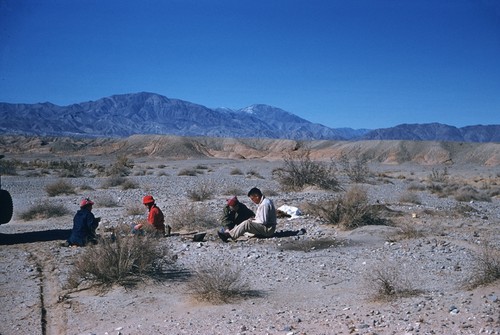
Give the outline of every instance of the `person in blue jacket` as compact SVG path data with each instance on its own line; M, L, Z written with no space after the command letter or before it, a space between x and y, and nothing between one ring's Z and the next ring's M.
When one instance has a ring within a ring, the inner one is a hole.
M88 243L97 244L96 230L100 221L100 218L95 218L92 212L92 207L94 203L88 198L84 198L80 204L80 208L75 215L73 221L73 226L70 237L67 241L68 245L73 246L84 246L88 244Z

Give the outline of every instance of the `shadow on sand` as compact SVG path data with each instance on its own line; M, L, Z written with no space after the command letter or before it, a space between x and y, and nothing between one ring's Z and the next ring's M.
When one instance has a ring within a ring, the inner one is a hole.
M53 229L55 230L50 230L30 232L20 233L6 234L0 233L0 245L10 245L28 243L41 242L61 240L65 240L68 239L71 233L71 229Z
M279 237L277 238L296 236L303 235L307 232L306 231L303 227L302 229L295 231L285 231L281 230L280 232L275 232L272 237Z

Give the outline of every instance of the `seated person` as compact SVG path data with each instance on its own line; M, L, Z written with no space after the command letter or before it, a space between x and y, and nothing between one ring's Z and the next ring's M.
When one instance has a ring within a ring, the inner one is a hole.
M237 225L250 218L255 217L255 213L251 210L244 204L240 202L236 196L235 196L227 200L226 204L223 209L223 213L221 217L221 221L222 225L228 230L233 229Z
M156 204L154 198L150 195L146 195L143 199L143 203L148 209L148 214L147 223L151 225L155 228L158 233L164 234L166 233L165 229L166 229L164 215L160 208ZM139 232L143 234L142 227L143 229L143 223L139 223L133 226L132 233L135 234ZM168 234L171 232L169 231L167 233Z
M224 228L218 232L218 236L225 242L229 239L235 240L246 233L250 233L262 237L272 237L276 229L277 220L276 217L276 210L272 201L264 196L259 188L252 188L248 193L249 198L256 204L258 205L255 217L246 220L236 226L230 230Z
M71 246L84 246L88 243L97 244L96 230L100 221L100 218L95 218L92 212L92 207L94 203L88 198L84 198L80 204L80 208L75 215L73 221L73 227L70 236L66 243Z

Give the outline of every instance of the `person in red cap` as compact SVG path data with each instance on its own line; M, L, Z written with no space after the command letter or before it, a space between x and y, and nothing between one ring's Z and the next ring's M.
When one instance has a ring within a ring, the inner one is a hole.
M226 200L226 204L223 209L223 213L220 220L221 220L222 225L225 229L230 230L244 221L251 218L255 217L255 213L251 210L244 204L240 202L236 196Z
M148 209L148 215L147 222L153 226L159 233L164 234L166 233L165 228L166 228L165 224L164 215L160 208L156 204L154 199L152 195L147 195L143 197L143 203ZM143 224L139 223L134 226L132 233L137 233L143 228ZM170 233L168 230L167 235Z
M88 243L97 244L96 230L100 221L100 218L96 218L92 212L92 207L95 203L88 198L84 198L80 204L80 208L75 215L73 221L73 226L70 237L67 241L67 245L72 246L84 246L88 244Z

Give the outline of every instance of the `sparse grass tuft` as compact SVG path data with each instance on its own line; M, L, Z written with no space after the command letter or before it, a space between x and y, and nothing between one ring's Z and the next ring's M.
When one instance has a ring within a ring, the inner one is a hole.
M385 224L385 220L379 217L379 209L375 206L371 206L368 201L368 197L365 189L355 185L342 196L338 196L331 200L320 203L321 204L312 205L322 218L328 223L340 226L343 229L353 229L364 225Z
M202 201L207 200L212 198L214 193L214 188L213 183L209 182L203 182L199 184L198 184L196 188L190 189L188 192L188 197L193 201Z
M352 182L357 183L362 183L367 181L371 174L369 170L367 162L367 158L362 155L355 155L355 159L349 159L346 154L342 154L340 160L340 164L342 167L344 172Z
M284 159L283 167L273 170L273 176L280 184L283 191L300 191L309 186L315 186L326 190L337 191L342 190L336 176L336 169L333 162L329 165L319 162L312 161L310 158L310 150L308 149L303 151L295 152Z
M389 301L404 297L409 297L417 295L421 293L419 290L414 289L410 281L402 273L398 267L388 265L385 263L377 266L368 273L365 278L367 282L367 286L372 290L374 300Z
M33 206L26 211L20 214L19 217L23 220L28 221L36 219L46 219L54 217L60 217L66 215L70 213L68 209L62 206L48 203L38 204Z
M198 175L198 171L195 169L190 169L184 168L179 171L177 175L180 176L196 176Z
M119 284L125 286L134 285L139 281L148 278L156 279L161 277L168 266L172 265L174 262L171 251L159 246L159 240L142 236L124 236L117 234L114 241L110 239L101 239L97 245L86 247L84 251L76 261L69 278L69 286L75 288L83 281L90 281L99 285L109 286L115 284Z
M46 185L45 190L50 197L52 197L63 194L65 195L76 194L75 190L73 185L62 179L52 184Z
M177 230L181 230L194 231L215 228L219 225L217 220L208 213L206 209L201 206L197 206L192 204L184 204L179 206L179 210L175 212L168 216L169 224L173 229Z
M414 192L405 192L400 196L399 201L403 203L421 204L421 202L419 196Z
M243 175L243 172L238 168L234 168L230 171L230 175Z
M196 300L209 302L215 304L221 304L230 302L239 299L244 298L250 295L249 285L242 273L242 269L233 265L226 264L222 264L218 262L211 262L195 270L193 278L187 283L187 292Z
M471 274L467 281L465 285L468 289L472 289L476 288L480 286L485 286L494 282L500 279L500 251L491 247L489 243L485 243L479 253L475 255L475 258L471 265Z
M138 203L134 203L134 204L127 206L126 211L127 215L144 215L146 212L145 206Z
M390 236L389 240L393 241L397 241L411 239L415 239L423 237L424 235L423 231L417 228L415 224L411 223L403 223L397 225L398 231Z

